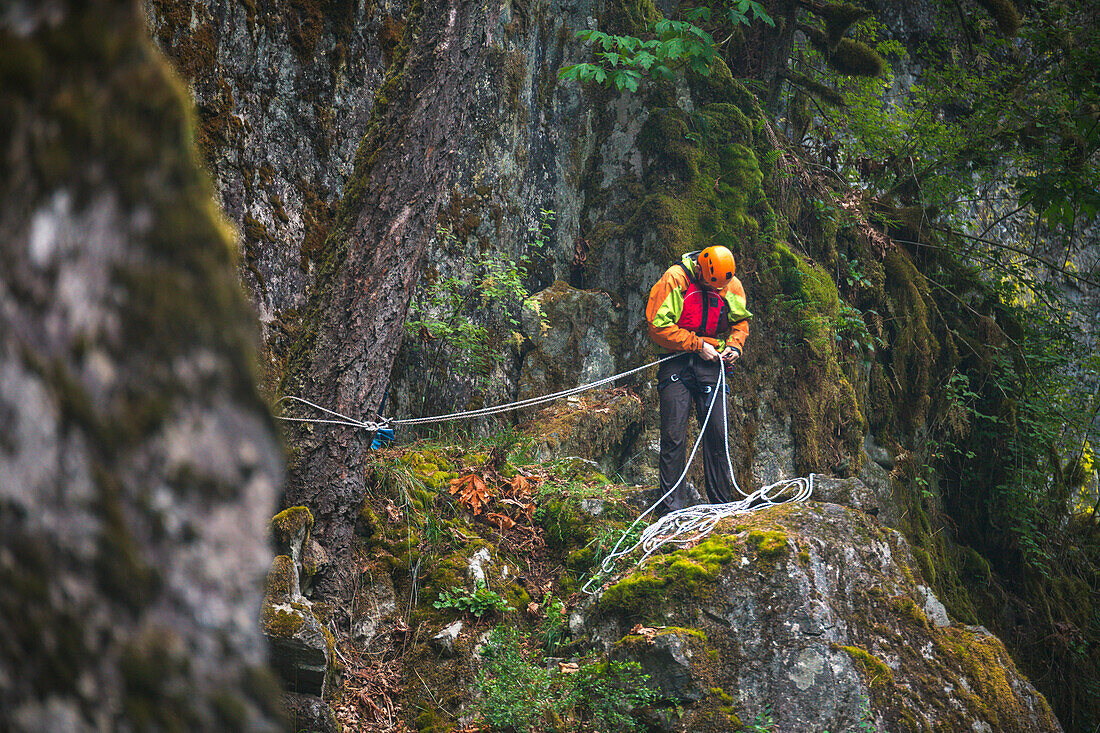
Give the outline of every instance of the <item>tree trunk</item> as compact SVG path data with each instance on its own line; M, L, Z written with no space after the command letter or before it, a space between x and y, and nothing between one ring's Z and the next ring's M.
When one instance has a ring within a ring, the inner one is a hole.
M282 391L303 395L355 417L369 418L377 409L402 338L404 321L428 242L435 234L437 215L455 179L457 144L472 133L470 107L475 85L486 82L486 59L499 9L457 0L427 0L411 10L403 41L381 92L342 205L340 229L330 240L306 321L309 331ZM346 547L365 485L363 459L372 435L352 428L326 426L320 429L299 428L293 441L302 448L293 464L287 502L310 505L317 517L316 533L337 552Z

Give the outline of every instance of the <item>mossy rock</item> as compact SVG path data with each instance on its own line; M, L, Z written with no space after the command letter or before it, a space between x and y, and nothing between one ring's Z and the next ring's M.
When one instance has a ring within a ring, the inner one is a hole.
M294 597L300 594L299 575L297 566L289 555L279 555L273 561L268 573L265 585L265 590L268 597L277 599Z
M755 549L759 557L763 560L771 562L788 553L789 547L786 533L779 530L753 530L748 535L748 541Z
M265 599L261 613L261 629L270 642L272 653L272 663L286 684L289 691L322 696L336 672L335 665L334 638L307 601L282 601L270 598Z
M296 563L301 556L302 548L307 540L314 524L314 518L311 511L307 507L301 506L295 506L282 511L271 520L271 527L277 552L282 555L289 555Z
M647 618L658 618L663 608L701 598L709 591L710 581L714 580L722 568L740 554L736 547L737 539L724 535L713 535L694 547L651 558L645 565L608 588L599 601L600 610Z

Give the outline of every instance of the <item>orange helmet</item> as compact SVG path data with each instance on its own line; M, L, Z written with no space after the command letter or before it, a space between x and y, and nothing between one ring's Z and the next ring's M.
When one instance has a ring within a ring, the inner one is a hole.
M735 261L732 252L724 246L711 246L701 251L698 257L698 261L702 282L709 287L720 290L726 286L734 276L735 268Z

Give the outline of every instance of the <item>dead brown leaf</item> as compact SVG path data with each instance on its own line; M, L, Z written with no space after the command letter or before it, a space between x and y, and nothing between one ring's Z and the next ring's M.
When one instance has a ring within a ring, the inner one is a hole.
M659 629L651 627L646 627L639 623L632 628L630 633L640 635L644 637L648 644L654 644L654 639Z
M387 500L384 506L384 510L388 520L392 523L396 523L401 521L403 517L402 513L394 504L392 500Z
M535 511L535 507L534 503L528 502L522 502L511 499L503 498L505 499L500 499L500 503L512 506L517 507L529 522L533 517Z
M506 515L499 513L491 513L486 516L486 520L491 524L497 527L503 531L510 529L516 526L516 521Z
M450 480L450 494L457 495L461 503L469 507L475 515L479 514L484 506L488 504L490 496L488 487L482 477L475 472Z
M572 674L579 671L579 667L577 663L569 662L559 662L558 665L559 669L557 670L562 674Z

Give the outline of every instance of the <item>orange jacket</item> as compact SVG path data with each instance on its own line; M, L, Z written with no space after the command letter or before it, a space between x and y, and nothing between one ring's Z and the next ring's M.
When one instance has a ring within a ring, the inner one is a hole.
M652 287L646 307L649 337L659 348L669 351L701 351L704 342L709 342L720 351L728 346L744 351L744 343L749 331L748 321L753 316L748 310L744 288L740 280L735 277L719 292L729 307L730 334L725 338L702 337L677 325L683 309L684 295L691 283L685 268L695 275L699 272L695 252L682 256L681 263L668 268L664 274Z

